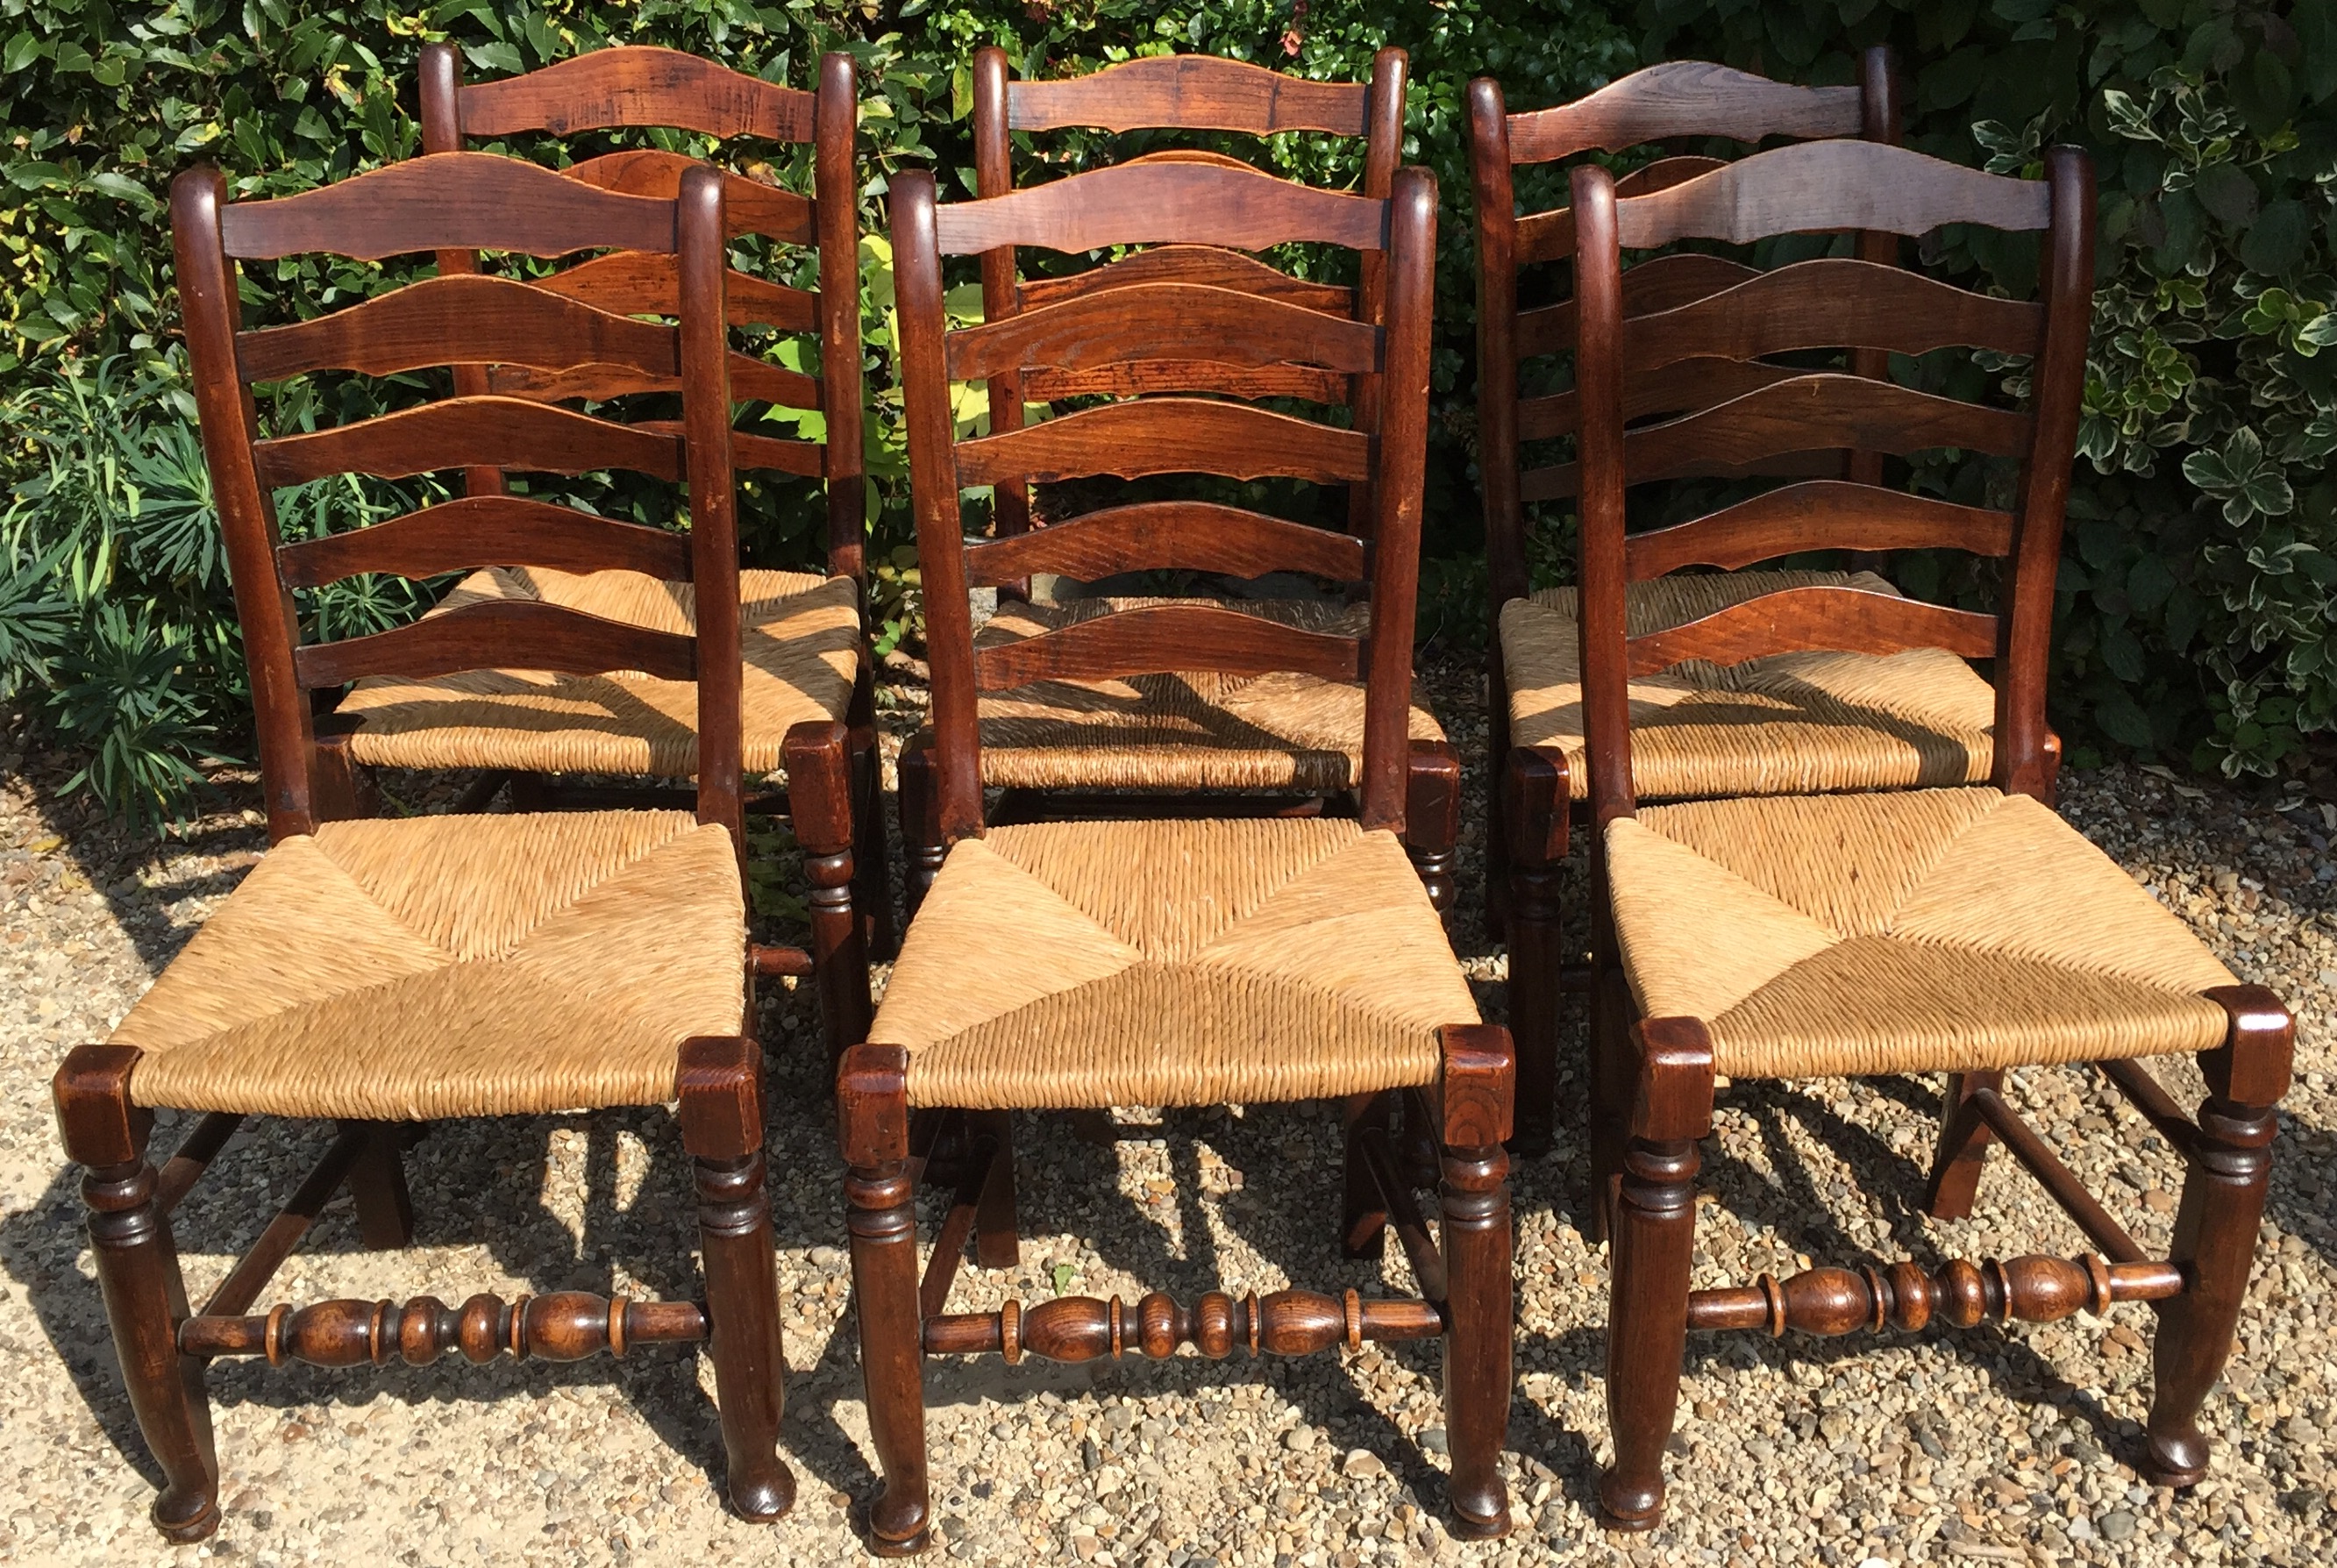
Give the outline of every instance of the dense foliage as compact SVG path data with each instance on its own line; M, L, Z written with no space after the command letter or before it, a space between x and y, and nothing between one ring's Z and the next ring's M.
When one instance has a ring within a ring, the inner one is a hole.
M1852 47L1888 34L1913 69L1913 140L1950 156L2019 169L2046 138L2078 138L2103 154L2103 289L2085 446L2099 473L2079 489L2065 579L2064 728L2147 750L2194 749L2231 769L2276 767L2304 733L2336 724L2337 489L2323 471L2337 439L2332 213L2337 0L2270 8L2205 0L2055 6L2049 0L906 0L906 4L657 0L605 7L562 0L446 0L409 14L373 0L176 0L137 7L92 0L0 0L0 398L13 498L0 519L0 699L35 707L113 808L165 814L181 799L194 759L242 747L241 664L176 347L162 191L186 162L217 160L240 196L291 191L413 152L413 60L425 38L453 37L482 77L529 69L606 43L662 43L802 85L823 49L847 48L862 64L870 460L882 610L897 638L913 605L880 206L889 174L906 164L965 170L972 48L1002 43L1026 74L1078 72L1137 53L1206 49L1317 77L1361 78L1383 42L1412 52L1407 155L1433 168L1445 192L1431 482L1428 631L1481 637L1473 456L1472 300L1462 86L1480 70L1501 76L1514 108L1560 103L1658 54L1712 54L1801 80L1843 79ZM300 260L255 270L245 289L255 320L330 306L397 280L376 268ZM288 534L348 525L413 504L418 495L343 480L281 497ZM745 506L750 549L770 562L807 560L814 534L798 487L758 488ZM322 631L380 624L412 612L411 588L361 579L302 604ZM1265 149L1268 165L1316 182L1351 182L1360 151L1286 136ZM269 398L263 417L288 430L355 392L323 387ZM2019 250L1934 258L2025 287ZM1105 140L1063 134L1032 150L1064 168L1096 158ZM583 500L631 513L646 505L619 486L585 485Z

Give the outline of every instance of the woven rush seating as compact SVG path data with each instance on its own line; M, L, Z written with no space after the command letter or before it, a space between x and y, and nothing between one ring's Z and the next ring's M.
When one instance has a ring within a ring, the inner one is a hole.
M1645 798L1786 794L1971 784L1987 780L1993 762L1994 691L1963 660L1941 649L1922 648L1885 655L1826 651L1779 653L1726 667L1692 661L1632 681L1628 688L1634 787ZM1562 751L1573 799L1588 799L1576 588L1540 590L1501 609L1501 646L1509 692L1511 744ZM1896 594L1894 587L1871 572L1748 571L1669 576L1631 585L1626 598L1627 634L1636 637L1682 624L1739 603L1797 585L1830 584Z
M695 685L629 671L596 675L492 669L429 678L380 676L358 681L337 711L363 720L348 742L357 760L378 766L627 773L677 778L694 776L697 766ZM796 723L846 718L858 661L859 623L855 583L847 577L761 570L740 571L744 767L752 772L778 772L785 734ZM650 629L686 634L693 632L692 585L618 570L579 574L542 568L489 568L466 576L430 613L439 616L464 606L498 601L535 600Z
M738 1035L744 1027L744 899L728 831L681 811L611 811L328 822L274 845L113 1033L110 1044L140 1048L132 1090L139 1104L203 1109L227 1104L252 1113L407 1122L672 1102L679 1047L694 1035Z
M1293 671L1254 676L1197 671L1100 680L1051 680L983 696L978 709L984 782L1004 788L1069 789L1294 789L1327 792L1353 788L1363 748L1365 687ZM1099 597L1049 604L1004 603L975 636L976 651L1002 646L1100 615L1149 604L1205 602L1310 630L1357 635L1368 623L1368 607L1305 600L1192 600ZM1409 717L1410 739L1441 742L1444 731L1416 693Z
M1438 1028L1479 1018L1429 898L1395 835L1338 818L1061 822L996 828L955 845L911 928L868 1038L905 1050L910 1103L974 1109L1237 1102L1333 1096L1432 1082L1439 1070Z
M1882 794L1692 802L1648 808L1609 825L1605 845L1621 959L1641 1015L1705 1020L1717 1073L1766 1077L1957 1071L2205 1051L2222 1043L2229 1024L2224 1009L2199 993L2237 982L2183 924L2049 808L2030 798L1982 788Z

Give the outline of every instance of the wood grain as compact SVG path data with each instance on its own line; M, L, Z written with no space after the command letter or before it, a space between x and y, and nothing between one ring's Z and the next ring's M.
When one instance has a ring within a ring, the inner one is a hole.
M727 232L730 239L757 234L790 244L809 244L816 237L814 202L799 194L723 171ZM686 170L706 165L682 153L653 150L628 150L599 156L562 170L566 176L594 188L670 201L678 191L680 180Z
M1689 659L1729 666L1751 658L1789 652L1817 650L1886 654L1923 647L1941 648L1966 658L1989 658L1996 652L1997 617L1934 605L1892 594L1841 586L1810 585L1765 593L1680 625L1628 640L1627 666L1631 676L1648 675Z
M469 604L385 632L297 649L295 661L303 687L336 687L370 675L396 674L416 679L484 669L547 670L578 674L631 669L662 679L689 681L696 677L696 643L691 637L648 629L539 601L512 600Z
M1808 549L1820 538L1827 547L1872 552L1926 548L1951 548L1999 557L2010 552L2013 520L2009 513L1959 505L1907 493L1830 479L1804 482L1765 493L1693 520L1633 535L1625 544L1628 580L1643 582L1687 566L1702 565L1732 570Z
M427 278L344 309L294 324L239 334L236 345L240 373L249 382L271 381L316 369L341 369L382 376L452 363L506 364L559 370L593 362L651 377L679 375L679 342L671 327L632 319L505 278L471 274Z
M1675 414L1735 397L1803 374L1790 368L1728 358L1697 358L1628 375L1625 378L1624 412L1626 419ZM1518 401L1518 438L1525 440L1549 439L1574 433L1579 418L1578 395L1572 390Z
M1884 143L1858 141L1801 142L1755 155L1666 191L1618 201L1618 239L1624 249L1651 249L1694 237L1744 243L1778 233L1860 230L1918 236L1949 223L1970 222L2013 231L2043 229L2049 221L2049 200L2046 184L1989 174Z
M1097 680L1183 670L1204 670L1238 675L1295 671L1343 681L1362 679L1365 640L1305 630L1215 605L1171 604L1134 608L1072 623L1030 638L976 651L973 662L977 689L987 691L1008 690L1041 680Z
M2043 308L2031 301L1988 297L1948 285L1901 268L1845 258L1814 260L1766 271L1691 303L1628 317L1625 338L1626 371L1666 365L1693 355L1749 359L1805 349L1866 347L1914 357L1945 347L1985 348L2007 354L2034 355L2042 338Z
M1038 402L1098 396L1121 397L1184 393L1206 393L1245 399L1293 398L1327 405L1345 405L1350 399L1351 379L1343 373L1295 365L1272 365L1247 369L1198 359L1133 360L1087 371L1032 370L1021 378L1022 396Z
M565 370L545 371L515 365L496 365L488 375L488 390L496 394L545 401L585 400L601 401L634 394L680 391L679 363L671 373L643 374L621 365L587 363ZM819 408L824 398L818 378L733 351L729 358L729 387L734 402L760 401L792 408Z
M1150 127L1220 130L1262 135L1291 131L1311 131L1358 137L1365 132L1369 89L1362 84L1312 82L1247 63L1208 55L1169 55L1131 60L1078 79L1013 82L1007 95L1007 123L1011 130L1041 131L1080 127L1122 132Z
M1351 289L1297 279L1241 252L1217 247L1166 243L1073 275L1024 279L1016 285L1017 302L1023 307L1048 305L1104 289L1140 282L1177 282L1227 289L1295 304L1335 316L1352 316L1354 307Z
M329 429L253 443L252 451L262 484L276 488L343 472L393 478L472 465L571 475L620 467L670 480L680 477L680 444L673 435L646 426L620 425L551 405L492 395L448 399Z
M1227 288L1173 282L1139 282L1035 309L949 334L949 372L953 379L971 380L1011 370L1043 368L1090 369L1131 358L1164 342L1182 343L1187 359L1256 368L1286 361L1357 374L1380 368L1380 332L1374 326Z
M944 254L967 254L1021 244L1075 253L1128 244L1199 243L1254 251L1284 243L1312 241L1374 251L1384 247L1385 208L1363 197L1307 187L1254 172L1188 164L1106 167L991 200L947 204L937 211L937 239Z
M1623 273L1622 299L1626 318L1668 310L1760 275L1759 270L1737 261L1697 252L1675 252L1644 260ZM1575 301L1569 299L1518 313L1518 354L1528 356L1570 351L1577 320Z
M230 204L220 212L222 243L230 258L268 260L299 252L332 253L368 260L432 250L507 250L550 258L584 249L611 248L670 252L675 248L671 203L596 190L530 162L485 153L459 152L426 155L274 201Z
M813 94L731 71L697 55L653 46L628 45L587 53L515 78L463 87L459 98L460 129L465 135L493 137L537 129L562 137L580 131L633 126L670 126L719 137L751 136L771 141L798 142L811 139Z
M1090 581L1125 571L1182 569L1253 577L1285 570L1350 582L1364 578L1366 549L1359 538L1232 506L1189 501L1164 501L1107 508L1051 524L1043 530L966 546L968 580L974 586L992 586L1045 571Z
M586 260L532 283L540 289L575 299L614 314L676 316L680 309L673 257L655 252L621 251ZM731 326L761 325L786 330L811 330L816 327L818 295L730 270L726 278L726 318Z
M1795 377L1667 422L1627 432L1623 445L1628 484L1697 474L1729 473L1775 456L1826 449L1861 449L1902 455L1935 447L1954 447L2015 458L2024 454L2030 432L2029 417L1853 376L1824 371Z
M416 579L484 566L536 566L579 573L607 570L633 571L670 582L687 580L691 573L688 543L680 535L524 497L495 495L461 498L359 529L283 545L277 550L278 567L289 587L312 588L364 573L387 573Z
M1367 436L1238 404L1188 399L1154 399L1080 410L1027 428L958 443L956 456L958 483L970 486L1022 478L1041 483L1099 475L1131 478L1167 473L1206 472L1249 480L1271 475L1334 483L1368 478L1373 444Z
M1816 88L1793 86L1708 63L1682 60L1648 66L1571 103L1508 117L1511 161L1519 164L1548 162L1597 148L1613 152L1661 138L1714 136L1752 142L1771 136L1852 137L1861 131L1862 91L1855 86Z
M1573 253L1573 220L1568 209L1560 208L1518 220L1518 259L1521 264L1539 264L1561 260ZM1680 156L1662 159L1626 175L1617 181L1618 197L1645 194L1671 187L1722 167L1723 160L1697 156Z

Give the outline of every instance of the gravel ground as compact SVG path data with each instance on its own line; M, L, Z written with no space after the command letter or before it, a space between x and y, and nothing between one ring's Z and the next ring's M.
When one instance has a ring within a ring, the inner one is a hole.
M1462 1546L1441 1529L1442 1446L1433 1346L1299 1360L1006 1369L996 1358L930 1363L930 1439L943 1551L964 1562L1136 1563L2318 1563L2331 1560L2337 1208L2325 1176L2337 1137L2330 1056L2337 997L2337 809L2115 767L2067 779L2067 812L2248 977L2287 996L2304 1023L2252 1299L2234 1370L2204 1417L2218 1444L2211 1479L2185 1498L2142 1486L2126 1464L2148 1394L2147 1317L1828 1341L1711 1336L1692 1345L1666 1529L1617 1548L1587 1511L1605 1432L1599 1360L1606 1266L1576 1228L1582 1160L1572 1141L1518 1172L1520 1324L1511 1478L1521 1529L1505 1544ZM210 1544L171 1549L146 1524L150 1471L116 1376L45 1084L68 1047L103 1035L256 857L262 840L249 782L226 779L220 808L162 845L117 833L53 793L57 773L0 734L0 1560L46 1562L864 1562L846 1514L874 1485L849 1324L841 1198L808 997L768 997L776 1193L790 1359L787 1445L803 1489L793 1516L767 1529L729 1518L709 1477L720 1452L703 1363L670 1352L574 1364L324 1371L221 1362L211 1378L227 1522ZM1023 1266L961 1271L953 1310L1053 1294L1406 1285L1399 1258L1377 1270L1336 1258L1336 1122L1320 1106L1133 1114L1116 1145L1082 1143L1059 1122L1022 1121ZM688 1292L693 1278L686 1162L667 1113L443 1123L410 1156L420 1235L406 1253L364 1252L344 1198L279 1279L269 1300L580 1289ZM1707 1158L1697 1284L1825 1263L2078 1251L2083 1240L2019 1171L1994 1165L1970 1221L1936 1226L1913 1211L1941 1086L1917 1079L1746 1085L1726 1091ZM2180 1171L2140 1121L2058 1069L2023 1073L2017 1094L2068 1159L2152 1246L2166 1238ZM316 1127L248 1127L176 1220L198 1301L323 1144ZM1459 940L1494 1016L1503 961L1480 935L1481 845L1464 845ZM1471 681L1433 682L1466 759L1483 751ZM426 808L444 786L398 778L392 791Z

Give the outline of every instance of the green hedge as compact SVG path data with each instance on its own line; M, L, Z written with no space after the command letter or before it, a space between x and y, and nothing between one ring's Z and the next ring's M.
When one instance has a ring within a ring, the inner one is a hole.
M2022 168L2046 136L2084 139L2102 153L2104 286L2085 443L2100 473L2079 487L2064 584L2070 608L2058 693L2069 733L2267 771L2337 717L2330 642L2332 487L2322 470L2337 432L2332 235L2333 0L2303 0L2282 18L2227 1L2054 7L2039 0L1813 3L1422 0L1025 0L893 5L650 0L617 6L456 0L407 14L380 4L187 0L140 13L91 0L0 0L5 144L0 157L0 381L14 495L0 521L0 697L35 707L115 810L175 811L199 757L244 746L240 660L174 338L162 191L180 166L215 159L242 196L287 192L412 152L412 66L425 38L455 39L478 75L508 74L611 43L661 43L803 85L822 50L850 50L863 72L864 223L879 235L885 181L904 164L965 170L972 48L1002 43L1027 74L1077 72L1137 53L1207 49L1318 77L1360 77L1383 42L1413 53L1406 155L1435 169L1445 193L1430 489L1429 631L1481 638L1474 445L1472 270L1462 86L1490 70L1520 109L1563 101L1660 54L1710 54L1804 80L1843 79L1853 47L1888 34L1915 67L1912 139L1953 158ZM896 633L913 592L881 244L865 256L879 587ZM384 286L376 269L294 260L246 279L256 314L316 308ZM308 487L286 504L288 532L337 528L412 504L416 494L345 482ZM361 580L301 606L326 631L388 623L418 602L407 586ZM806 560L812 531L785 486L748 497L749 546L767 560ZM1267 147L1267 162L1292 176L1339 184L1358 173L1358 152L1291 136ZM1935 258L2022 285L2019 250ZM329 387L267 408L280 429L313 421ZM1046 143L1062 167L1082 165L1103 142L1069 135ZM646 501L611 490L598 503L640 511Z

